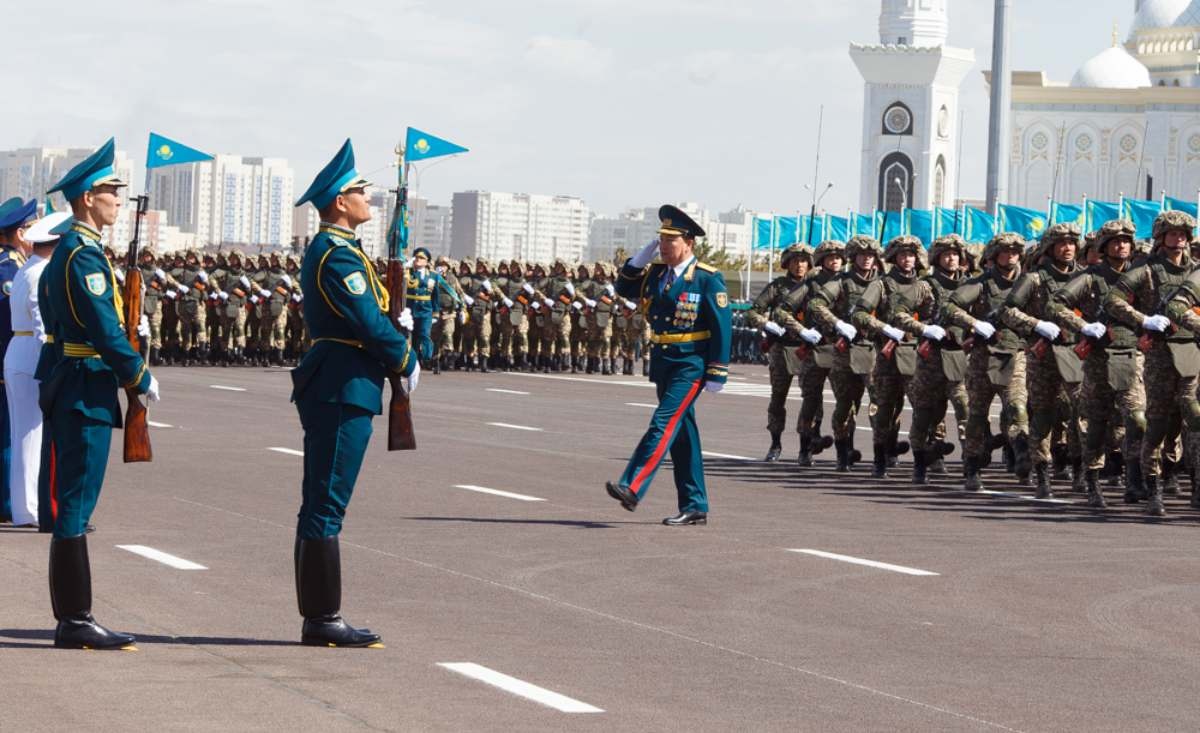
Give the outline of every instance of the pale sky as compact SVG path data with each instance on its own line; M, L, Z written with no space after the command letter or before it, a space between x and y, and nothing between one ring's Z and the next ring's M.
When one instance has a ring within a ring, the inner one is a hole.
M393 187L392 150L409 124L471 148L467 156L424 164L419 194L445 204L454 191L473 189L581 196L600 213L687 199L720 211L742 204L751 209L785 211L809 207L803 184L812 182L818 106L825 105L821 182L835 183L823 205L836 212L858 205L863 84L848 54L849 42L878 43L879 0L365 0L317 3L306 0L125 0L104 3L71 1L29 6L5 18L4 51L9 106L0 129L0 148L98 145L110 135L141 164L149 129L209 152L289 158L299 194L346 137L354 138L359 170ZM1011 50L1015 70L1046 70L1052 80L1066 82L1083 62L1110 45L1114 20L1124 40L1133 16L1133 0L1015 0ZM950 0L950 45L975 49L976 65L962 88L966 122L961 196L983 198L988 102L981 72L990 65L992 0Z

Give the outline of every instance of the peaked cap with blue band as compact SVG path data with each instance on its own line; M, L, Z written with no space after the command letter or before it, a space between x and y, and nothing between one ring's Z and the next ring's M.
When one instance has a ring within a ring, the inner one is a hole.
M296 201L295 207L311 201L318 210L326 208L335 200L336 196L350 189L367 186L371 184L355 170L355 158L351 142L348 138L333 159L319 172L306 192Z
M88 191L100 185L124 186L128 185L117 176L113 167L115 156L115 139L111 138L87 158L72 168L60 181L47 191L47 193L62 192L67 201L73 201Z
M15 197L0 204L0 232L20 226L36 217L37 207L37 199L32 199L25 203L20 197Z

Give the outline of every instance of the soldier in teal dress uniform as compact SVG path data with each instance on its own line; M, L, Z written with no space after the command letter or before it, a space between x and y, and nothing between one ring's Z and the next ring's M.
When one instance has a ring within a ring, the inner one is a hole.
M36 198L25 201L17 197L0 204L0 365L12 337L10 293L16 272L25 262L27 253L20 248L29 246L23 243L22 231L36 218L37 206ZM10 483L11 437L6 394L0 394L0 521L12 521ZM2 375L0 375L0 392L4 392Z
M86 530L103 484L113 428L123 426L118 393L123 387L158 401L159 388L140 355L130 347L124 328L123 303L111 265L100 246L100 229L115 223L121 204L121 188L126 185L113 171L114 143L112 139L68 172L49 192L61 191L70 204L73 216L53 231L61 238L41 277L45 293L43 316L47 332L55 337L57 359L40 386L39 400L56 450L57 508L50 547L49 576L52 607L58 623L55 635L56 647L100 649L129 647L135 641L133 636L108 630L96 622L91 613L92 594Z
M619 481L607 483L606 491L629 511L635 510L668 452L673 463L679 514L663 521L669 526L706 524L709 507L703 472L703 462L694 405L701 391L720 392L727 380L732 328L728 294L722 275L714 268L697 260L694 254L696 238L706 235L703 229L679 209L670 205L660 208L660 238L647 245L623 266L616 285L618 296L639 302L651 328L650 380L656 384L659 403L642 438ZM663 262L649 265L658 252Z
M341 616L341 575L338 537L372 431L372 418L382 413L382 386L389 372L406 377L409 391L416 386L420 368L416 353L388 315L388 293L355 234L355 228L372 218L365 190L370 184L356 172L352 145L348 139L330 163L320 172L296 206L311 202L321 215L320 230L306 249L300 275L304 316L313 344L293 373L293 396L304 432L304 473L295 547L295 568L298 603L303 621L301 643L315 646L380 647L380 635L352 627ZM401 328L412 329L412 316L406 309L399 319Z
M406 286L406 302L411 312L414 326L411 339L415 342L418 354L422 362L427 362L432 359L434 346L430 336L434 311L434 302L439 301L442 294L448 294L457 305L461 302L457 294L439 273L430 269L431 255L428 249L419 246L413 253L412 269L409 274Z

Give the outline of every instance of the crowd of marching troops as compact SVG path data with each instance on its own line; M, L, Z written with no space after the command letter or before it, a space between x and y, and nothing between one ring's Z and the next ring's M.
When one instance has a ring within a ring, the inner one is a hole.
M1200 407L1196 394L1200 363L1200 241L1195 238L1195 219L1182 211L1160 214L1149 241L1138 241L1133 223L1116 219L1085 235L1074 223L1054 224L1033 243L1014 233L1000 233L985 246L968 245L957 234L938 238L927 250L915 236L898 236L884 247L870 236L790 247L781 254L785 274L767 285L746 314L747 325L760 329L771 375L772 395L768 408L769 462L780 459L789 387L799 381L799 466L812 466L814 455L833 447L838 472L850 472L863 455L855 446L855 432L864 394L871 433L871 475L880 480L896 474L897 456L912 452L911 483L926 484L931 473L946 473L943 459L960 445L965 490L983 490L983 471L991 465L1014 474L1021 485L1034 487L1038 499L1052 498L1056 480L1087 496L1089 507L1105 508L1105 486L1121 487L1125 504L1144 503L1147 515L1164 516L1163 496L1180 493L1180 477L1200 472ZM835 397L828 436L821 433L825 382ZM900 417L906 398L913 411L908 441L900 440ZM1200 476L1191 481L1191 507L1200 509ZM946 416L952 410L958 435L946 435ZM999 422L993 427L990 410L999 402Z
M422 361L433 373L451 369L489 371L494 369L629 375L646 370L648 324L635 303L615 295L616 267L606 262L573 265L557 258L552 264L501 261L494 264L483 258L455 261L443 256L432 262L429 251L419 247L407 265L407 294L418 328L417 340ZM299 256L277 252L252 255L233 249L213 253L193 249L159 256L152 248L142 248L139 262L146 289L143 304L150 365L282 366L296 363L310 345L303 317ZM107 249L118 278L122 278L123 257ZM380 272L388 271L382 259L375 264Z

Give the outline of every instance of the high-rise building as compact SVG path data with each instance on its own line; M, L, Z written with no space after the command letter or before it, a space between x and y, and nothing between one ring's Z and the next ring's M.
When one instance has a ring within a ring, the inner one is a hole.
M452 207L432 204L426 199L418 197L410 200L409 206L411 231L410 236L411 241L410 248L426 247L435 258L440 255L451 255Z
M587 246L590 211L583 199L567 196L470 191L454 194L450 253L454 258L477 257L528 260L548 262L556 258L572 261L581 259Z
M0 200L18 196L26 199L35 198L42 202L47 198L46 190L53 185L75 165L79 163L95 151L91 148L72 148L41 147L0 151ZM124 151L115 152L114 168L118 176L140 192L140 186L134 186L132 163ZM64 210L67 205L61 194L57 193L50 197L55 210Z

